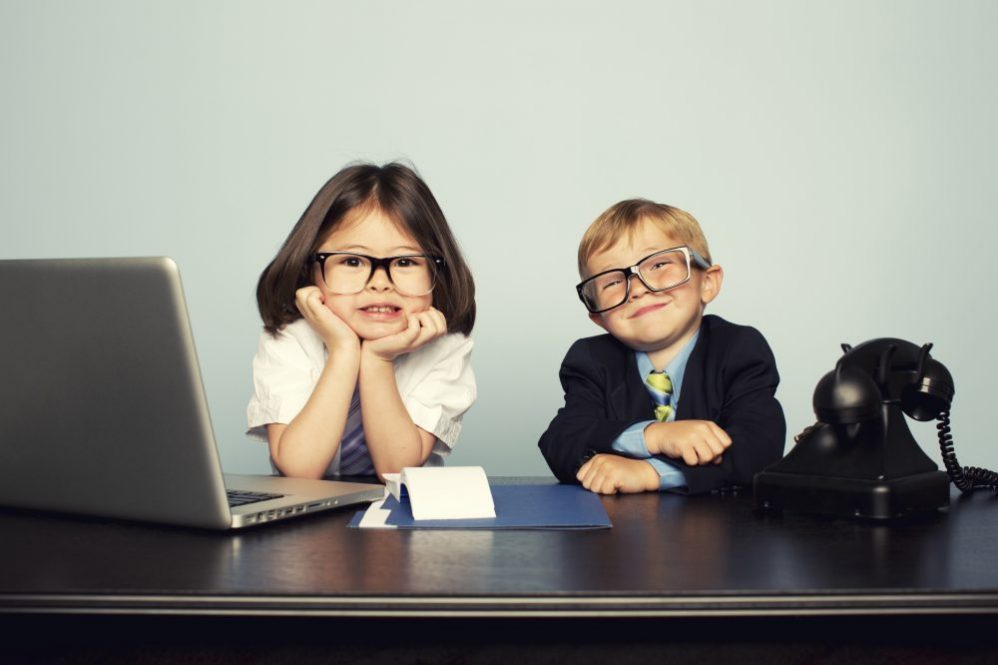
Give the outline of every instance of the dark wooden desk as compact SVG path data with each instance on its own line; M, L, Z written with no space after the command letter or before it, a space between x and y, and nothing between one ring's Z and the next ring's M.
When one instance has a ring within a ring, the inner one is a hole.
M754 511L750 496L639 495L604 499L614 528L597 531L396 531L347 529L353 509L232 534L0 511L0 625L26 659L37 646L23 631L45 628L61 636L46 648L118 646L131 635L166 646L188 636L194 648L211 651L238 639L267 640L273 649L309 643L328 656L330 647L366 653L364 645L431 643L435 654L463 640L492 640L495 647L523 642L536 657L541 644L598 646L609 649L661 646L720 649L724 644L813 645L857 644L954 650L980 659L998 639L998 497L983 493L966 499L955 496L948 511L890 525Z

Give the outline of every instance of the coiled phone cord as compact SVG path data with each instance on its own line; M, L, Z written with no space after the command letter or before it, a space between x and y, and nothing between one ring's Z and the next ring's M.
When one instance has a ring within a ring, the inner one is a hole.
M961 492L966 493L985 488L998 489L998 473L987 469L976 467L961 467L956 457L954 450L950 424L950 410L943 410L938 417L937 428L943 463L952 481Z

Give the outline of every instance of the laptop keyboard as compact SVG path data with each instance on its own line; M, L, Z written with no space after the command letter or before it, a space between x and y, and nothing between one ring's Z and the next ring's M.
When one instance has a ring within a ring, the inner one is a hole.
M267 500L283 497L285 495L271 493L240 490L227 490L228 503L230 507L235 507Z

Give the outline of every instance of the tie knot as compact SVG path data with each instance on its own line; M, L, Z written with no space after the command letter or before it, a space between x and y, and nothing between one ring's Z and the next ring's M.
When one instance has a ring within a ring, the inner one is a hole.
M652 371L648 376L646 381L651 387L660 392L667 394L671 394L673 390L672 382L668 374L663 371Z

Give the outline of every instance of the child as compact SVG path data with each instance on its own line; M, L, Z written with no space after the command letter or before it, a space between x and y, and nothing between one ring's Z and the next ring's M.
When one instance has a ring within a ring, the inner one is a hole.
M697 221L688 212L638 198L622 201L604 212L587 230L579 246L578 264L582 282L576 287L591 320L610 334L578 340L569 350L559 371L566 401L538 443L552 471L563 482L578 482L591 491L604 494L627 493L665 489L696 493L732 485L750 486L755 473L781 458L785 435L784 415L774 395L779 379L773 355L760 332L704 313L704 307L718 295L724 274L720 266L712 265L705 237Z
M248 406L249 434L268 441L272 462L283 475L314 478L330 475L382 475L408 466L439 465L458 439L462 416L475 400L477 390L470 364L475 307L473 279L434 196L414 170L393 162L382 167L369 164L352 165L340 171L321 188L259 280L256 299L265 326L253 364L255 392Z

